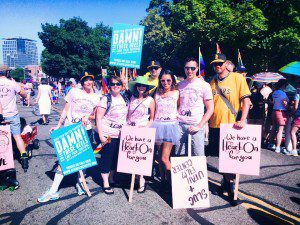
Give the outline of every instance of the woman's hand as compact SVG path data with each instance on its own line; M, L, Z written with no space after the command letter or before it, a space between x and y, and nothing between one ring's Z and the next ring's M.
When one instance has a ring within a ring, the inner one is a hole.
M60 128L60 126L58 125L55 127L50 128L49 133L53 133L51 132Z
M99 135L99 138L102 144L107 142L107 138L105 137L100 137Z
M89 121L89 117L88 116L84 116L82 119L82 126L84 126L88 125Z

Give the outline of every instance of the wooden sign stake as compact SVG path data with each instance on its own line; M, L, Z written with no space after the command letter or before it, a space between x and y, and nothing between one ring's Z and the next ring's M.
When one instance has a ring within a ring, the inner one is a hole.
M132 174L131 182L129 196L129 201L131 204L133 196L133 192L135 180L135 174Z
M90 191L86 183L86 179L85 178L82 170L79 171L80 175L80 176L82 180L83 186L89 198L90 197L92 196Z
M237 200L238 198L238 194L239 184L240 174L236 174L235 184L234 195L234 200Z
M191 157L191 134L188 134L188 157Z

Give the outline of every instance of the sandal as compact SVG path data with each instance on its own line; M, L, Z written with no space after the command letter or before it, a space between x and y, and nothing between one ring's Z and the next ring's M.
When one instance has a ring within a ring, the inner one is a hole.
M142 194L140 193L145 193L145 192L147 188L147 183L145 182L144 186L142 186L137 189L137 193Z
M108 195L110 195L114 194L114 189L113 191L112 187L102 187L103 192Z

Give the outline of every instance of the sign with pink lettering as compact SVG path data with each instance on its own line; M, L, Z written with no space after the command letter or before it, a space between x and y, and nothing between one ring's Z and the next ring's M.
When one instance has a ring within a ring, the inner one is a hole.
M220 137L219 160L219 172L225 173L229 173L249 175L259 175L260 167L261 141L261 125L247 125L241 129L237 129L233 127L233 124L221 124L220 129Z
M153 157L154 153L155 135L155 128L141 128L130 126L123 126L121 133L120 144L118 158L117 172L132 174L142 175L147 176L151 176L152 172Z
M207 169L206 156L195 156L191 157L171 157L171 166L172 188L173 209L187 208L191 208L210 207L209 195L208 180Z
M12 146L11 137L10 126L8 125L4 125L6 126L0 126L0 171L6 170L9 169L14 168L14 164Z

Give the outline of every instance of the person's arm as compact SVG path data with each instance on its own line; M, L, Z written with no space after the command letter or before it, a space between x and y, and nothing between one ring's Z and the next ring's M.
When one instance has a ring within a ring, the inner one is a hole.
M106 110L105 108L101 107L97 107L96 120L96 124L99 136L100 141L103 143L105 143L107 139L103 135L103 118L105 114Z
M155 102L156 101L152 100L149 107L150 109L150 116L149 121L146 126L146 127L150 127L152 124L154 120L155 106Z
M21 89L20 92L17 93L23 98L27 98L27 94L25 90L23 89Z
M242 115L239 121L236 121L235 126L241 128L243 128L245 126L247 117L248 115L249 110L251 102L249 97L248 96L244 98L243 98L241 103L242 105Z
M212 115L214 111L214 104L212 99L209 99L204 102L206 109L206 111L201 120L197 126L193 126L193 125L188 128L188 132L191 134L192 134L200 130L208 121Z
M41 93L40 94L41 90L40 92L40 87L38 87L38 93L37 97L35 101L35 103L38 103Z
M55 125L57 126L52 128L51 127L50 132L53 130L59 129L61 127L67 116L67 111L68 113L69 107L70 107L68 102L66 102L66 103L63 110L62 111L61 116L60 114L60 118L57 125Z

